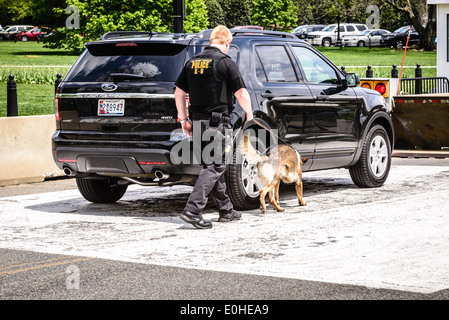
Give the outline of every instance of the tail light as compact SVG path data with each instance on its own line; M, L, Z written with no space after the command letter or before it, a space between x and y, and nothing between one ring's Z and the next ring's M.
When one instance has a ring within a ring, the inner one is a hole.
M60 91L60 90L58 87L57 89L54 101L54 111L56 120L59 121L61 120L59 109L59 100L58 95Z

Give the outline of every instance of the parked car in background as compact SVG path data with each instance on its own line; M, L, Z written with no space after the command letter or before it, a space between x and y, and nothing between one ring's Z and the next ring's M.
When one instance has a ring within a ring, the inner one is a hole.
M301 28L295 32L294 30L293 34L294 34L300 39L306 39L309 32L320 31L324 29L325 27L325 25L308 25Z
M297 32L301 29L306 27L309 25L301 25L297 27L291 32L293 33Z
M374 29L370 30L366 30L357 35L344 36L343 41L344 46L355 46L359 47L370 46L380 46L380 40L382 39L382 35L391 33L390 31L382 29Z
M34 27L31 25L13 25L9 26L5 26L3 31L0 31L0 40L15 40L17 35L21 32Z
M398 29L391 33L383 35L381 41L381 46L385 46L392 47L399 49L403 48L406 45L409 32L410 30L410 36L408 44L409 46L411 45L418 44L420 40L420 36L413 26L405 26Z
M356 35L363 31L369 29L365 24L347 23L341 23L338 28L338 24L333 24L326 26L323 30L308 33L307 38L307 42L313 45L320 45L326 47L336 44L338 39L339 34L341 41L344 36Z
M51 32L51 29L44 27L34 27L19 33L17 36L17 40L24 41L36 41L41 38L48 33Z

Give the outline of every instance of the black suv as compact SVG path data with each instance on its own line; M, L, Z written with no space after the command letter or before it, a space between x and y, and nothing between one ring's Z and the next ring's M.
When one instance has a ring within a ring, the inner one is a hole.
M182 136L174 98L174 83L186 61L203 50L209 43L210 29L196 34L156 34L149 32L113 32L105 34L98 40L86 44L86 48L60 84L55 99L56 131L52 138L54 161L67 175L75 177L81 194L91 202L115 202L121 198L130 184L163 186L194 183L201 168L197 162L177 163L171 156L171 148L188 140ZM230 119L236 133L232 138L236 149L241 126L260 133L273 128L279 140L289 144L299 150L302 156L311 159L305 164L304 171L340 168L348 168L355 184L361 187L379 187L386 181L390 169L394 132L389 112L383 97L375 91L359 87L357 75L343 73L316 49L290 33L236 29L232 29L233 41L228 54L238 63L251 97L255 121L244 122L244 112L237 102ZM252 209L259 206L256 166L244 160L230 164L226 173L228 192L236 209ZM259 136L254 138L257 145Z

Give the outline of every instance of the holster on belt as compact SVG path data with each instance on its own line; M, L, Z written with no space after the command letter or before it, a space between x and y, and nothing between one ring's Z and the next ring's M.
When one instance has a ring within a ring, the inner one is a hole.
M221 123L222 119L222 113L214 112L213 111L210 118L209 125L212 127L216 127Z

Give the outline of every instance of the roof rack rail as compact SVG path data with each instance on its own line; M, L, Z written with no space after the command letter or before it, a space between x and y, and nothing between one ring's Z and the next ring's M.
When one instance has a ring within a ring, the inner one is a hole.
M297 39L297 38L294 34L285 32L275 31L266 30L248 29L230 29L231 32L233 36L242 35L254 35L271 36L275 36L285 38L292 38Z
M157 34L157 32L149 31L111 31L113 32L108 32L102 35L99 39L99 40L103 40L117 38L126 36L145 35L149 35L150 37Z

